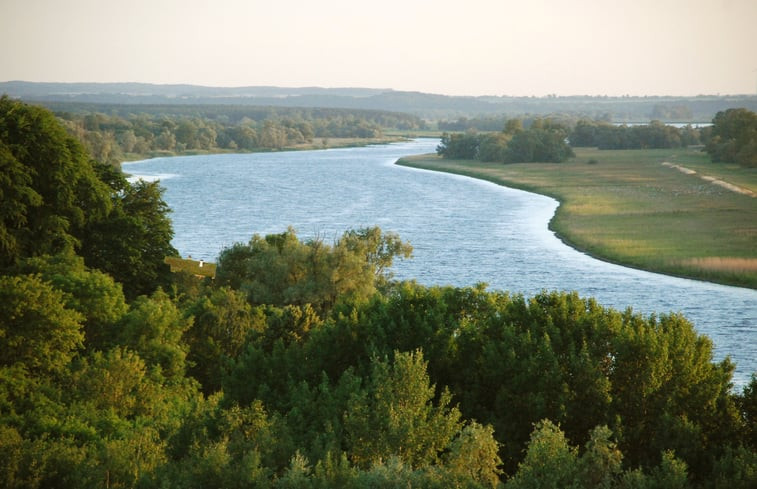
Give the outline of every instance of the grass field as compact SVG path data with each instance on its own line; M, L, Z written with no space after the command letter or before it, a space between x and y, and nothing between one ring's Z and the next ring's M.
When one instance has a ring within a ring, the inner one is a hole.
M199 277L205 277L214 278L216 271L216 265L217 264L194 260L189 258L186 259L178 257L166 257L164 262L169 265L172 272L178 272L183 271Z
M398 164L466 175L554 197L561 203L549 226L565 242L598 258L640 269L757 289L757 170L741 168L735 165L712 164L707 155L695 149L639 150L617 150L577 149L575 158L560 164L537 163L519 164L484 163L476 161L448 160L432 155L403 158Z

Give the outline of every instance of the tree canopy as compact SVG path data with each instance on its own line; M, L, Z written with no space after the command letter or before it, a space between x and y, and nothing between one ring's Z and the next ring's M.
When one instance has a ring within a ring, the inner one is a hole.
M158 185L129 185L115 168L91 163L85 153L79 161L87 179L58 179L58 187L82 185L94 193L105 189L101 207L72 209L60 235L84 229L59 243L45 235L41 247L21 239L6 253L0 277L0 486L11 488L134 488L257 487L600 488L754 488L757 484L757 375L741 393L732 389L730 360L713 361L713 344L679 314L646 315L609 308L571 292L541 292L530 297L478 287L430 287L391 279L392 260L410 255L411 247L394 234L371 228L348 231L330 245L320 239L300 240L293 229L237 244L222 252L216 279L148 271L169 248L171 229ZM3 99L9 120L24 120L26 111L47 123L28 126L22 144L4 142L13 170L3 182L6 235L25 238L25 206L34 206L47 190L34 182L43 161L22 165L24 153L44 155L34 145L48 146L53 118ZM139 258L146 271L139 277L127 266ZM513 140L521 129L514 123L509 126ZM75 189L62 188L54 192L77 194Z
M713 120L711 138L705 148L714 162L737 163L742 166L749 167L757 167L757 113L744 109L729 109L718 113Z
M563 162L575 155L567 141L568 131L566 127L553 121L538 119L532 122L528 129L524 129L519 120L511 119L505 123L505 127L501 132L480 134L473 130L463 133L443 134L436 152L442 157L456 159L478 159L482 161L492 161L506 163L551 162Z

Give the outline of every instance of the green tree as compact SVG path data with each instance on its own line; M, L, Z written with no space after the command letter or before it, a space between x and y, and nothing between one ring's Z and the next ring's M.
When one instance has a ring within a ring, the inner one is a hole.
M506 484L506 489L560 489L573 487L576 481L578 472L578 457L577 450L569 444L560 428L550 421L545 419L535 424L524 459L518 466L517 472Z
M444 460L445 469L451 473L463 476L480 484L485 487L498 487L500 483L500 477L503 473L500 468L501 460L498 454L499 445L494 437L493 428L489 426L483 426L475 422L471 422L462 429L451 443L449 450L445 455Z
M584 451L578 459L577 478L579 487L586 489L610 489L616 486L622 470L622 454L615 443L610 439L612 432L605 426L598 426L592 431Z
M118 325L117 344L123 345L137 352L150 367L158 367L162 375L169 379L179 380L185 373L187 348L182 341L182 336L191 325L192 319L186 318L176 306L166 293L159 290L150 297L141 296L132 303L129 311L123 316Z
M41 206L43 197L32 187L32 169L18 161L12 153L4 140L0 140L0 194L2 198L0 202L0 265L7 265L13 263L24 251L25 232L24 228L28 220L27 215L30 209Z
M714 162L734 162L746 167L757 167L757 113L741 108L718 112L713 120L711 137L705 147Z
M68 247L78 246L86 236L86 225L105 216L111 207L106 184L98 179L88 156L81 143L71 137L48 110L14 101L3 95L0 99L0 164L3 168L0 189L3 193L0 230L0 266L7 266L24 257L58 253Z
M411 353L395 352L393 362L374 361L368 389L352 398L345 416L345 428L347 432L350 456L357 465L367 468L370 464L388 460L393 454L414 468L436 464L442 452L451 442L456 433L461 429L460 412L454 407L449 407L451 395L445 389L437 398L436 387L430 383L422 353L418 351Z
M58 255L27 258L15 269L18 273L38 275L56 289L64 293L66 307L83 314L83 329L85 336L85 346L89 349L101 349L115 337L115 325L128 309L121 285L116 283L110 276L100 271L86 267L82 258L69 251Z
M455 133L451 134L445 133L442 135L440 143L436 149L437 154L445 158L456 159L475 159L478 157L480 141L479 135L473 131L465 133Z
M173 231L169 217L170 209L162 198L163 190L157 182L145 182L141 180L133 184L127 182L121 173L101 165L97 167L102 179L108 183L111 189L112 210L105 216L91 223L86 227L87 237L83 242L81 253L87 265L101 270L109 274L122 284L126 297L131 300L139 295L152 293L159 287L168 287L172 279L170 268L163 262L167 256L177 256L178 252L171 244Z
M237 357L241 351L250 332L255 331L262 332L265 328L265 316L260 308L253 310L243 293L226 287L209 290L206 295L200 297L186 309L188 315L194 318L192 325L183 336L189 347L187 359L189 366L188 373L200 382L205 392L209 393L220 389L224 360Z
M216 281L220 284L245 291L251 304L298 305L311 304L318 314L329 309L339 300L365 300L389 279L389 268L397 256L408 257L412 249L392 233L383 234L378 227L346 232L333 246L326 245L318 238L303 242L298 239L294 230L290 228L285 233L263 236L255 235L247 245L238 243L220 253Z
M547 128L532 127L527 130L516 132L508 144L504 157L505 163L534 162L553 162L557 163L565 161L575 155L566 141L567 132L560 128Z
M49 374L61 372L69 363L78 349L82 347L84 337L81 329L82 315L66 306L65 294L37 276L30 275L0 276L0 365L7 367L19 366L34 374Z

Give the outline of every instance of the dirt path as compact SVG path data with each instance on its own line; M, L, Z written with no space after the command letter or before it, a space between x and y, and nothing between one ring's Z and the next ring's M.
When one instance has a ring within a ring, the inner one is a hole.
M756 193L748 189L743 188L712 176L699 175L699 178L733 192L749 196L754 198L757 197ZM671 168L675 169L687 175L694 175L698 173L691 169L668 162L663 162L662 165Z

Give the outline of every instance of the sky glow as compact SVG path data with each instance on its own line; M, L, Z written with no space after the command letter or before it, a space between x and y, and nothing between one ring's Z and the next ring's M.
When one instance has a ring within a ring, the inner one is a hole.
M757 88L757 0L520 0L383 0L375 3L356 0L212 0L116 0L0 0L0 81L184 83L213 86L302 86L386 88L452 95L642 95L755 94Z

